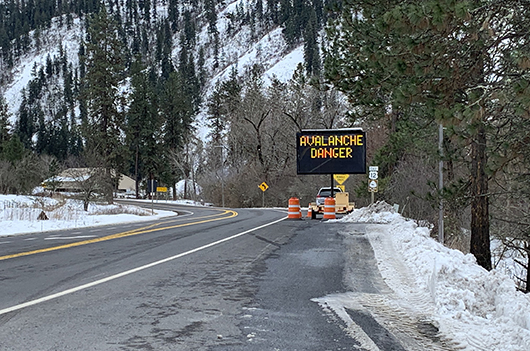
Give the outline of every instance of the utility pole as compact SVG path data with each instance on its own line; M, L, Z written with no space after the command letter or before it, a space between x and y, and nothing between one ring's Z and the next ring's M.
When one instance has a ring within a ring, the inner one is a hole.
M224 209L225 205L224 186L224 146L222 145L216 145L218 146L214 146L214 148L221 148L221 162L222 170L221 179L222 195L222 206Z
M443 191L443 158L444 154L443 149L443 126L440 122L439 127L439 152L440 156L439 165L439 179L438 186L440 198L439 201L439 210L438 233L438 239L440 243L444 244L444 220L443 218L444 210L442 193Z

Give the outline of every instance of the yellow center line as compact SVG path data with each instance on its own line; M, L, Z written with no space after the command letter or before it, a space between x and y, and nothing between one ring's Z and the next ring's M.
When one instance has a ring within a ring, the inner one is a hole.
M232 218L238 216L237 212L230 210L226 210L220 215L229 215L225 217L212 218L169 226L157 228L152 228L164 223L157 223L144 227L120 233L118 233L102 237L52 247L30 251L13 254L4 256L0 256L0 261L20 257L64 249L101 242L141 234L182 227L199 224L221 220ZM212 217L211 215L197 218L198 219ZM217 214L212 216L218 216Z

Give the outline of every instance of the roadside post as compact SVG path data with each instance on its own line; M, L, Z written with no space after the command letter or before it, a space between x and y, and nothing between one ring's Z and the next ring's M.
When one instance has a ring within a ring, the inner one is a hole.
M262 190L262 207L264 207L264 205L265 191L270 187L264 182L257 186Z
M153 179L150 179L147 184L148 192L150 195L152 202L152 208L151 206L152 212L152 216L154 213L154 196L156 192L157 186L158 185L157 180Z
M374 204L374 196L375 192L378 192L378 166L369 166L369 172L368 177L369 175L368 186L368 190L371 194L371 204Z

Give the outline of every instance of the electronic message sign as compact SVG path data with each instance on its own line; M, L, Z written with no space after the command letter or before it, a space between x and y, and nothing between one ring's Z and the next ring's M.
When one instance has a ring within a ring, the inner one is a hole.
M297 134L297 174L362 174L366 173L366 133L359 129L331 129L329 130L303 130Z

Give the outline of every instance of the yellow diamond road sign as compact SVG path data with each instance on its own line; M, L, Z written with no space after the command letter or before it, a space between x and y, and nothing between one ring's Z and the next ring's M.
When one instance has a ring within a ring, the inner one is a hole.
M258 186L264 193L269 187L265 182L262 183Z
M349 175L347 174L334 174L333 177L337 182L337 183L342 184L349 178Z

